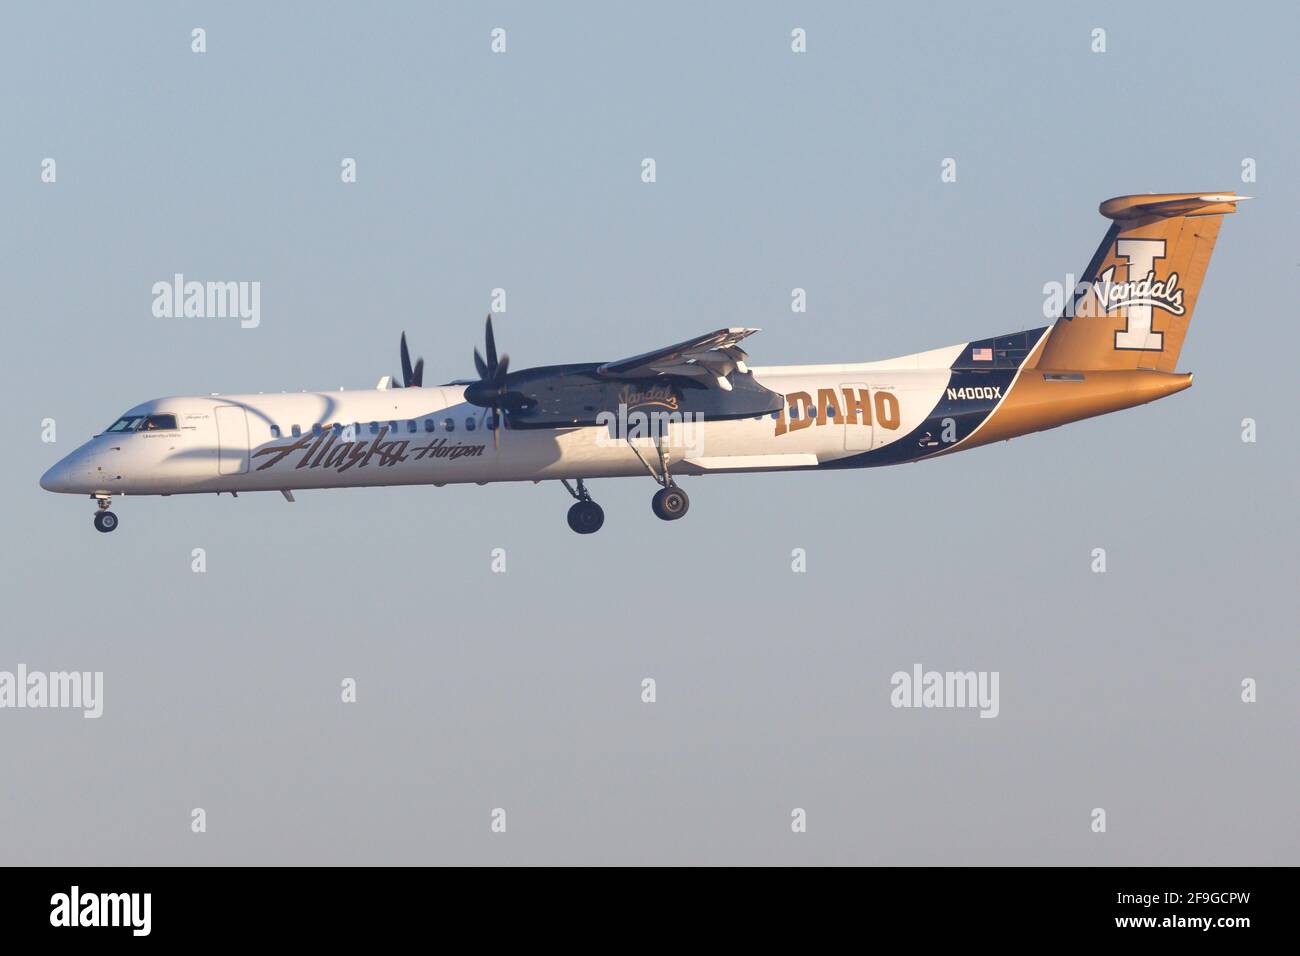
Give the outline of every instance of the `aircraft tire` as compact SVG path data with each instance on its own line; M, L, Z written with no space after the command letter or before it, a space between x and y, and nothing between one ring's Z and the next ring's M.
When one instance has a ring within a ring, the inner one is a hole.
M689 498L685 492L674 485L662 489L655 494L652 500L652 509L657 517L666 521L676 520L685 515L689 507Z
M578 534L591 534L597 531L602 527L604 519L603 509L593 501L578 501L570 507L567 517L569 527Z

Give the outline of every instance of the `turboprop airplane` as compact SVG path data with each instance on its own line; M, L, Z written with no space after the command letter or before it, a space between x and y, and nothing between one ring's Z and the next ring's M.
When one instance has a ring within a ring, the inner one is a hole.
M585 485L591 479L647 474L660 486L651 503L657 517L671 522L686 514L690 500L677 482L683 476L869 467L930 459L1153 401L1190 387L1192 375L1174 371L1223 217L1247 196L1183 193L1117 197L1099 207L1112 224L1054 324L872 363L750 367L740 343L757 329L730 328L617 361L510 370L508 356L498 356L489 315L484 356L474 349L477 379L425 387L423 359L412 362L402 333L400 386L385 376L373 390L175 397L140 403L48 470L39 483L48 491L91 496L98 503L95 528L110 533L119 521L109 508L112 496L278 491L290 502L296 490L340 487L559 480L575 501L568 511L568 525L581 535L598 531L605 517Z

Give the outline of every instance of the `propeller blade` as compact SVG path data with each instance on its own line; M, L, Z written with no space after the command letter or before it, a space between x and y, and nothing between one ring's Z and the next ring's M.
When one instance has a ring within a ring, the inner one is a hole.
M486 321L486 340L487 360L488 368L494 371L497 365L497 355L494 337L492 329L491 315L489 314Z
M423 372L424 366L424 361L422 357L416 360L411 381L411 384L416 387L422 387Z
M485 408L484 420L490 419L495 449L500 447L500 432L506 425L506 408L522 408L527 399L518 393L511 393L506 391L506 379L509 372L509 355L498 356L490 313L485 321L485 341L486 359L475 347L474 358L479 380L467 385L464 394L466 402Z
M413 384L414 375L410 359L409 351L405 332L403 331L401 335L400 344L400 349L402 373L402 381L404 386L409 386Z

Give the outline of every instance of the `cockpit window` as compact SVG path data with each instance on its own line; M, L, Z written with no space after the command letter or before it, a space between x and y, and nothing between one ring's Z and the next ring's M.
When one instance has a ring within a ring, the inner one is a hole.
M176 415L154 415L148 416L140 427L141 431L170 430L177 430L177 424Z
M145 416L137 415L128 415L120 418L109 427L106 431L109 433L115 433L130 432L135 430L143 420Z

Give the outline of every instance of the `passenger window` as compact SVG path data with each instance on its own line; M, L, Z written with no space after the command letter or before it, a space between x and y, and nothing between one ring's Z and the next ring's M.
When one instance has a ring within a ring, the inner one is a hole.
M373 421L369 423L369 430L372 435L377 434L379 430L379 426L377 422Z
M313 423L312 428L312 434L319 436L322 432L322 427L320 423Z
M797 420L799 417L798 410L797 406L792 406L789 410L789 417L793 420Z
M293 437L297 437L301 435L301 429L299 425L295 424L291 428L291 434Z
M270 428L271 437L274 439L277 439L281 437L281 432L280 428L276 425L271 425Z
M827 406L827 417L833 419L836 415L836 409L832 406Z
M407 427L408 433L412 433L412 434L417 432L417 422L414 420L409 420L407 423Z
M335 423L331 426L331 430L335 436L341 435L343 430L343 426L339 423Z
M454 431L455 425L453 418L446 418L443 423L445 431L450 432Z
M465 423L465 429L468 431L474 431L476 427L476 423L474 417L467 417Z
M397 432L398 428L397 422L394 420L390 420L388 424L390 432Z
M162 430L177 430L177 423L175 415L153 415L147 417L141 427L141 430L149 431Z
M430 433L434 432L435 428L434 423L432 419L424 419L424 429L426 433Z

